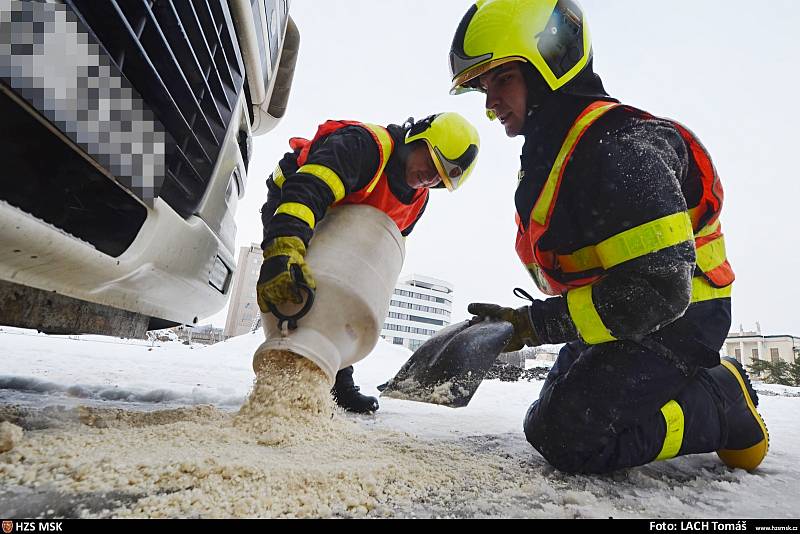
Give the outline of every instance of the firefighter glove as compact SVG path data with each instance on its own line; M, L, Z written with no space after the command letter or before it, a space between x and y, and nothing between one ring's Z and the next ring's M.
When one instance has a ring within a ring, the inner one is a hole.
M511 338L506 345L502 352L512 352L520 350L525 346L539 346L541 342L532 324L530 313L530 306L525 306L515 309L494 304L482 303L473 303L468 305L468 312L474 315L473 321L478 322L487 318L505 321L511 323L514 328L514 332Z
M288 302L303 303L303 293L300 285L306 285L312 289L317 287L310 269L305 261L306 248L304 243L299 237L290 237L278 237L269 242L263 253L264 261L262 265L257 285L257 298L259 307L263 313L269 313L268 304L278 305Z

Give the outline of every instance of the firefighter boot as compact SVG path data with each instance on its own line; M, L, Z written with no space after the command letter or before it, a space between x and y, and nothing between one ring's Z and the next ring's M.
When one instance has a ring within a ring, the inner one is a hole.
M717 386L725 408L725 417L727 421L727 437L722 448L716 451L718 455L727 466L752 471L761 463L767 454L769 437L765 423L756 409L758 397L750 382L748 375L739 362L731 358L723 358L720 365L706 371Z
M360 388L355 385L352 377L353 373L353 367L349 366L341 370L337 374L335 383L331 392L337 405L349 412L364 414L368 414L377 411L379 407L378 400L374 397L364 395L359 392Z

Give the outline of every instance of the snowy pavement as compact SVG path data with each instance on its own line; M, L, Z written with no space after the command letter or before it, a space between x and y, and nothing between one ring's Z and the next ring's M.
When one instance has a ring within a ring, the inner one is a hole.
M538 394L541 382L484 382L467 408L453 409L392 399L381 399L381 409L373 416L347 416L386 450L402 451L404 439L415 454L430 448L431 459L447 464L455 477L462 476L470 490L452 490L447 497L415 498L402 504L389 502L378 511L388 516L523 517L797 518L796 504L800 501L800 401L799 389L756 385L762 391L760 409L771 432L770 454L754 475L725 468L714 454L693 455L602 476L571 476L554 471L524 439L521 426L525 411ZM0 332L0 405L40 409L51 404L70 407L84 405L132 410L151 410L210 404L231 413L243 402L252 384L251 357L262 339L260 334L247 335L208 347L183 345L175 342L151 344L93 336L45 336L31 331L3 328ZM0 516L22 510L32 514L56 506L56 514L71 515L70 495L47 492L47 488L9 488L0 480ZM407 350L381 342L368 358L356 366L355 379L365 393L377 395L375 387L393 376L408 356ZM107 500L137 498L134 493L104 496ZM48 430L26 429L24 441ZM353 457L354 464L370 459ZM375 458L376 465L388 459Z

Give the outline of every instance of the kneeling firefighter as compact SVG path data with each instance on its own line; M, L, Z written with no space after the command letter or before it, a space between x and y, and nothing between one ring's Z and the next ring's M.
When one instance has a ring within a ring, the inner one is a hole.
M516 198L516 252L542 292L551 297L517 309L479 303L469 305L471 314L512 322L515 332L505 351L543 344L566 343L525 419L524 428L528 441L556 468L572 473L602 473L686 454L715 451L727 466L753 470L767 454L768 434L757 409L758 399L740 362L718 356L730 327L733 272L726 256L720 220L723 198L721 183L707 151L691 131L675 121L659 118L609 97L592 67L592 48L583 10L572 0L481 0L470 8L457 29L450 55L454 94L471 90L483 93L488 116L499 120L508 136L525 136Z

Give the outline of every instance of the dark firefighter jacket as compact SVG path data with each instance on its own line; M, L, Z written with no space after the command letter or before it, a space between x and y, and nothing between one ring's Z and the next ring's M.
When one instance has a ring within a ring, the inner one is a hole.
M541 237L540 248L567 255L657 219L681 212L698 201L702 188L696 181L688 180L691 169L687 144L671 122L634 113L623 106L604 113L585 133L568 161L547 232ZM591 288L591 301L599 319L615 339L636 341L661 354L683 367L694 365L712 366L718 363L718 351L726 335L730 317L730 298L718 298L690 304L696 267L695 247L692 241L685 241L611 267ZM528 120L523 133L526 139L521 158L520 182L515 195L517 214L522 221L530 221L531 213L569 130L583 110L598 99L556 94L551 102L535 112L535 120ZM563 343L584 338L571 315L566 296L532 302L531 319L543 343Z
M287 152L278 165L286 181L279 188L274 179L275 173L267 180L268 198L261 211L264 234L263 249L271 239L281 236L298 236L308 245L314 231L302 220L287 214L274 214L280 204L289 202L298 203L310 208L316 221L321 220L335 199L330 187L314 175L298 172L297 158L299 152ZM346 126L314 142L308 154L306 165L319 165L332 169L342 181L346 196L361 190L368 186L378 170L380 156L377 143L367 130L358 126ZM390 192L403 204L412 204L417 191L407 185L404 177L405 153L404 139L406 130L402 126L390 125L386 127L394 142L394 149L384 171L388 178ZM401 232L405 236L409 235L424 211L424 206L413 223Z

